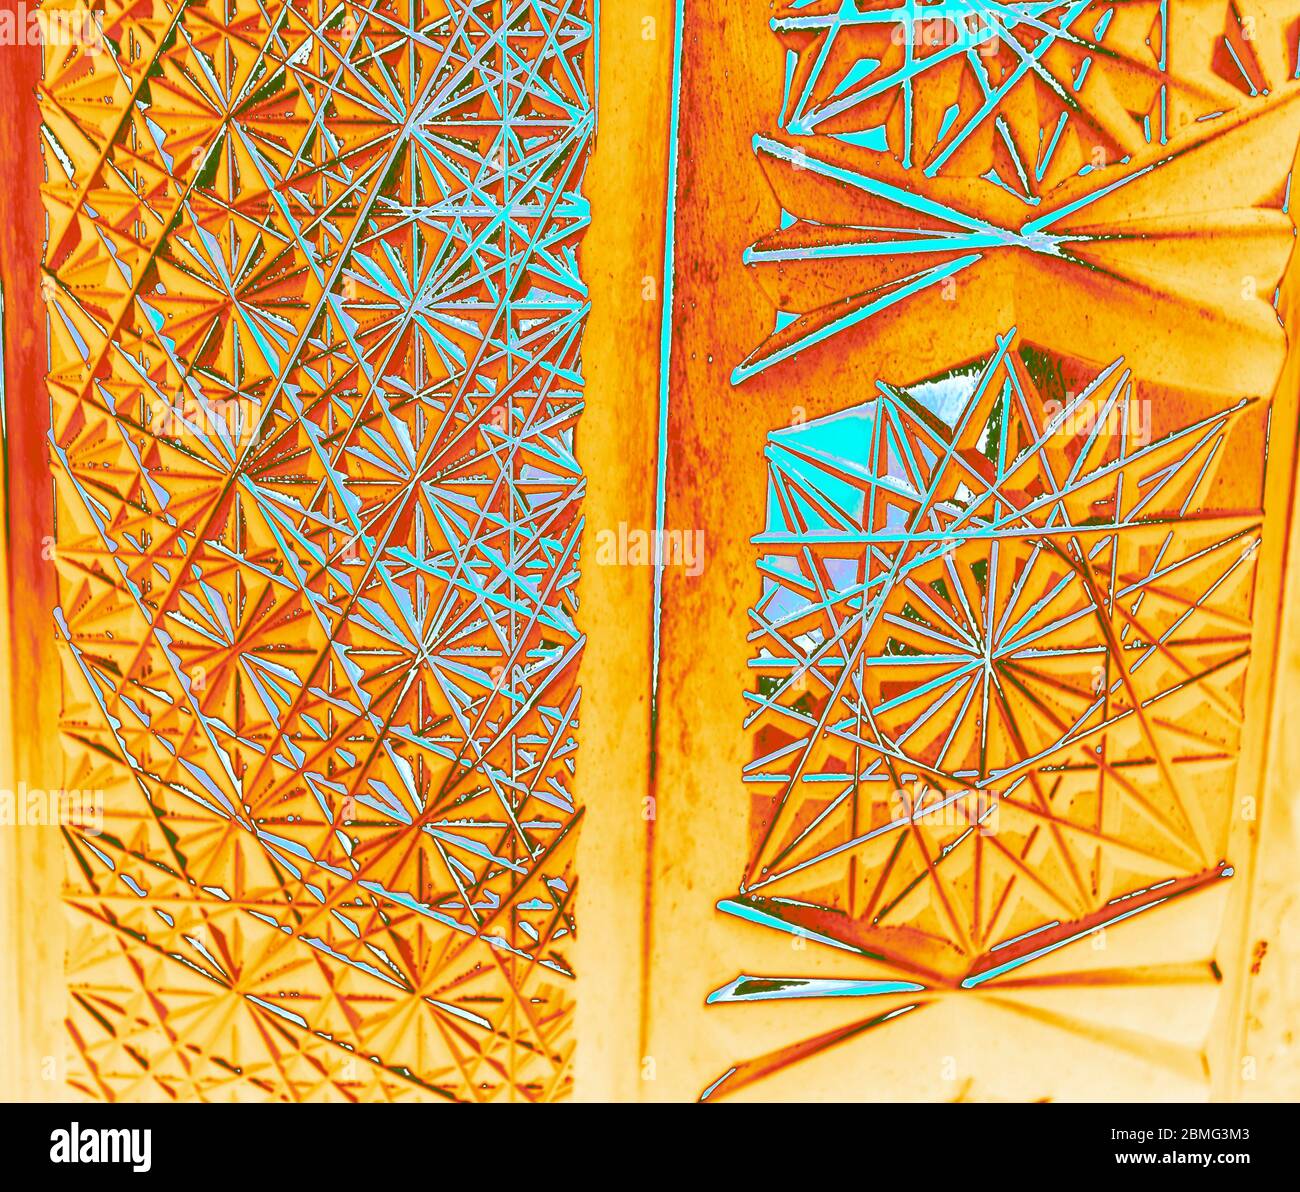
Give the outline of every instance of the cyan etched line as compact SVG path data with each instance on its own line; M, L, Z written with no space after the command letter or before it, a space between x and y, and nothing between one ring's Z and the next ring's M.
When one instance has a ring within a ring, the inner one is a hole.
M927 987L914 982L895 980L820 979L740 975L727 985L712 992L706 999L706 1004L737 1003L776 1000L853 997L873 997L893 994L925 992Z
M834 948L858 955L871 956L877 959L883 959L862 949L831 937L796 926L746 903L730 899L722 899L717 905L718 910L756 924L777 929L800 938L810 939Z
M1047 955L1059 949L1156 906L1163 904L1169 899L1159 899L1148 904L1122 913L1095 926L1083 929L1055 942L979 974L964 979L961 983L962 988L969 989L974 988L993 978Z
M737 385L752 376L815 345L828 339L919 291L935 285L981 259L980 254L972 253L912 277L902 286L887 293L884 297L852 311L818 330L787 345L775 353L756 357L752 355L733 370L731 384Z
M682 48L684 24L684 0L675 0L673 62L672 66L667 189L664 236L663 296L661 324L656 476L656 541L662 542L665 527L672 336L675 221L677 196ZM662 598L664 560L658 556L655 561L654 576L652 643L651 710L652 722L656 715L661 652Z

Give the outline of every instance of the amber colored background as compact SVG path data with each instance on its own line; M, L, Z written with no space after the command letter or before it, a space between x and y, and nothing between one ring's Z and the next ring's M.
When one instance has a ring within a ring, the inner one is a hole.
M749 794L739 779L751 745L740 729L748 652L746 610L758 591L750 538L763 521L762 440L801 404L810 418L862 400L869 376L939 367L959 340L974 349L985 330L942 323L947 342L891 339L889 316L804 360L795 402L790 373L778 368L734 389L729 373L771 327L771 305L740 262L744 247L776 224L779 209L750 150L752 134L769 126L780 94L782 57L762 0L684 0L665 526L705 534L707 568L697 579L669 569L664 576L658 712L651 717L653 574L648 568L595 566L590 544L580 589L587 644L577 792L587 809L581 841L575 1094L581 1100L693 1100L732 1063L815 1031L837 1013L823 1003L706 1008L705 995L742 971L808 971L813 955L717 913L715 902L733 892L747 857ZM588 477L587 530L654 526L674 31L673 0L608 0L601 7L599 131L585 186L594 214L581 254L593 305L584 346L588 401L578 448ZM1300 1021L1300 894L1293 865L1299 839L1300 736L1286 721L1300 694L1300 557L1294 484L1300 359L1293 347L1277 391L1242 779L1260 797L1261 819L1241 828L1240 878L1201 899L1227 899L1217 954L1225 975L1206 1060L1213 1097L1300 1098L1300 1067L1288 1056L1293 1022ZM0 280L4 290L4 397L6 407L2 786L59 786L58 675L51 618L55 578L41 545L53 533L40 264L39 47L0 47ZM1074 1095L1141 1099L1185 1095L1196 1073L1156 1088L1106 1046L1044 1044L1044 1035L998 1028L975 1007L947 1005L788 1069L750 1094L786 1098L1034 1098L1068 1072ZM50 1100L62 1094L45 1061L62 1051L61 841L55 831L0 831L0 1097ZM1129 929L1122 945L1135 956L1201 924L1194 901ZM1300 328L1300 269L1291 268L1281 305L1288 327ZM958 1053L971 1085L942 1081L939 1061ZM1242 1081L1242 1056L1256 1056L1256 1080Z
M5 184L0 189L0 286L3 290L4 487L0 499L4 527L2 575L5 631L0 649L0 714L6 719L0 745L0 788L16 790L20 782L40 790L59 786L62 762L57 726L60 704L59 673L51 615L56 591L54 567L44 556L53 540L52 482L48 462L49 402L44 383L46 319L40 286L44 220L39 189L44 180L36 96L41 70L41 47L37 45L0 46L0 156ZM0 830L0 1089L7 1099L54 1100L62 1093L57 1063L64 1042L63 925L59 896L63 865L62 839L54 830ZM17 0L0 0L0 9L17 11Z
M704 996L743 973L778 976L849 975L838 960L792 948L789 937L731 919L713 908L735 890L748 855L750 792L739 779L754 747L741 730L742 692L751 687L748 609L760 592L751 537L764 523L765 478L759 463L766 432L795 422L796 405L807 420L867 400L878 375L905 384L984 351L1000 327L995 305L973 288L953 305L934 289L903 314L896 308L734 388L730 371L772 330L773 306L740 261L744 248L779 225L779 206L750 148L755 132L772 132L783 84L783 48L768 28L769 6L756 0L729 6L685 0L666 525L705 533L708 566L697 580L670 569L665 577L660 712L655 733L657 822L652 844L651 957L644 985L643 1053L654 1058L655 1081L643 1081L645 1099L693 1099L736 1063L795 1043L853 1019L835 1000L704 1007ZM1292 1055L1291 1025L1300 1019L1300 907L1292 860L1300 835L1300 737L1285 721L1300 692L1295 468L1300 359L1294 339L1275 393L1253 644L1237 795L1258 796L1259 820L1234 826L1235 880L1107 932L1108 963L1119 968L1212 954L1224 976L1187 1022L1173 1021L1160 989L1083 991L1073 995L1106 1025L1090 1038L1017 1017L976 999L952 998L793 1065L739 1094L753 1099L1271 1099L1300 1097L1300 1067ZM1057 323L1103 318L1093 293L1063 287L1051 296ZM1300 267L1292 261L1280 309L1287 328L1300 329ZM1127 318L1111 327L1117 354L1132 351L1143 324ZM1252 368L1241 347L1212 371ZM1155 1023L1182 1040L1173 1047L1148 1031Z

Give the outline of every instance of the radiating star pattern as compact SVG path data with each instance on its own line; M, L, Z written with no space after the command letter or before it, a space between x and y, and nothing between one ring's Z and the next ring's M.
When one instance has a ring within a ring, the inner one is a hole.
M733 370L737 387L758 376L800 410L829 383L857 387L855 400L766 436L766 523L754 539L762 591L750 612L753 686L746 693L750 849L736 888L718 909L768 933L755 952L772 963L771 932L814 954L796 971L746 970L707 994L711 1005L802 1005L783 1040L721 1072L702 1097L730 1096L925 1007L964 997L972 1021L994 1005L1197 1083L1209 1068L1203 1052L1107 1021L1101 1000L1076 1001L1067 1016L1049 992L1159 986L1169 1018L1205 1021L1220 980L1213 927L1223 901L1202 893L1203 921L1164 950L1108 966L1095 945L1107 931L1232 878L1233 798L1242 748L1272 398L1287 350L1278 288L1295 244L1290 175L1300 132L1300 7L1222 2L1018 3L804 0L781 5L770 23L787 52L777 127L756 133L753 145L780 210L780 224L743 253L774 314L773 329Z
M1226 859L1262 512L1262 485L1248 508L1225 505L1221 487L1234 453L1261 436L1268 403L1248 398L1188 418L1173 395L1139 379L1120 357L1101 370L1030 344L1013 328L981 359L908 387L881 382L867 403L768 435L767 525L757 538L763 595L751 612L756 687L746 696L755 756L743 775L752 790L752 855L737 894L719 905L734 916L860 957L859 978L739 978L710 995L714 1004L769 999L938 995L977 988L1085 936L1233 873Z
M577 256L590 211L581 186L594 126L595 44L587 0L108 0L97 46L47 46L41 104L47 168L47 273L66 746L74 785L104 791L103 833L68 832L69 1006L73 1092L102 1100L558 1100L571 1088L574 843L582 812L572 793L579 699L576 577L584 479L573 449L584 394L580 346L589 303Z

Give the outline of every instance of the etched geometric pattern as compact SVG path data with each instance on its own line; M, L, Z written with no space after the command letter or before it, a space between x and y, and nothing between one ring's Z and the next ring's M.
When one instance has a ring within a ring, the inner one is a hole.
M1065 284L1086 292L1118 317L1148 310L1154 293L1161 325L1150 350L1225 358L1214 346L1244 335L1260 342L1260 376L1271 385L1281 359L1269 342L1281 337L1270 303L1291 247L1293 225L1285 216L1292 151L1300 134L1300 10L1295 4L1230 4L1220 0L1134 0L1128 3L1000 4L952 0L932 5L814 0L788 6L771 22L787 43L787 99L776 135L756 135L754 148L783 211L781 225L744 254L777 310L774 331L734 370L736 383L898 306L905 311L929 291L976 285L1003 309L1000 320L1049 343L1067 333L1098 360L1114 358L1106 320L1073 321L1046 299ZM1263 302L1242 302L1237 292L1247 278ZM1218 306L1208 327L1204 309Z
M1274 306L1295 231L1287 208L1300 113L1297 67L1300 10L1212 4L811 3L787 4L771 22L789 49L781 136L755 142L783 212L781 227L745 254L777 310L775 331L734 371L734 384L838 337L839 351L860 350L930 341L945 367L921 380L876 378L870 400L768 434L766 527L756 536L763 593L751 613L756 688L747 694L751 853L737 893L718 908L840 958L808 975L743 973L708 996L711 1004L867 998L837 1026L734 1064L703 1095L723 1096L904 1014L952 997L973 998L1198 1074L1204 1060L1107 1023L1100 1002L1063 1016L1047 992L1157 986L1166 1002L1221 980L1211 935L1177 954L1114 963L1069 947L1234 874L1229 851L1263 510L1270 399L1287 342Z
M570 1088L575 808L572 791L581 635L574 623L583 478L573 451L583 387L579 346L589 304L576 257L589 210L580 190L594 123L594 32L583 0L206 0L108 0L99 46L47 46L42 101L47 169L47 281L69 786L105 792L103 835L69 832L71 1089L101 1099L557 1099Z
M973 3L969 0L807 0L786 6L771 23L787 48L785 105L779 125L793 136L825 135L852 145L893 151L905 167L919 166L927 178L943 173L989 179L1029 203L1072 176L1146 155L1154 145L1168 145L1171 130L1216 116L1268 91L1271 61L1257 36L1278 5L1224 3L1220 0L1068 0Z

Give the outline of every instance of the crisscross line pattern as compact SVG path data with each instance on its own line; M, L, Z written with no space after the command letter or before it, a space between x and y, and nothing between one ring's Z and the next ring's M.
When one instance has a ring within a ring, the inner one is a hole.
M99 1099L556 1100L570 1090L575 806L572 788L579 702L576 579L584 479L573 446L584 395L580 345L589 305L577 252L590 213L581 186L594 126L595 52L589 0L108 0L97 44L46 47L42 109L48 178L48 297L68 786L103 792L103 832L69 831L71 1087Z

